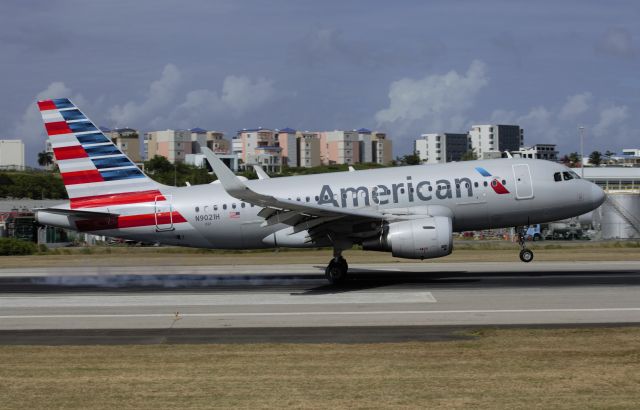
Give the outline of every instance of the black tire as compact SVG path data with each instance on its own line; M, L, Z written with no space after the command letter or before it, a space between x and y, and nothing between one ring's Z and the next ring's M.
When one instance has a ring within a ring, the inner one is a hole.
M534 255L532 251L526 248L521 250L519 256L522 262L528 263L532 261L534 257Z
M338 263L341 265L345 272L349 271L348 270L348 264L346 260L342 257L340 257Z
M332 284L338 284L342 283L346 280L347 276L347 272L346 263L336 262L332 260L326 268L325 271L325 275L328 281Z
M540 234L534 234L533 239L533 241L540 241L542 238Z

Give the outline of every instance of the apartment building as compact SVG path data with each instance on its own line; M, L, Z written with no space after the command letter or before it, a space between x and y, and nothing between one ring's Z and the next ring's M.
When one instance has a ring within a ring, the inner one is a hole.
M321 162L326 165L335 164L353 164L359 162L360 157L359 148L359 137L357 131L341 131L337 130L333 131L320 132L320 148Z
M281 149L282 161L283 164L291 167L295 167L299 166L298 151L297 131L290 128L285 128L277 131L277 137L278 145Z
M522 147L516 151L510 151L513 157L540 159L554 161L558 161L558 152L555 144L536 144L531 147Z
M142 156L140 148L140 143L139 134L137 130L129 128L120 128L112 129L102 128L103 133L112 140L115 145L136 164L142 162Z
M358 162L363 163L369 163L373 162L373 148L372 131L365 128L361 128L357 130L359 143L359 155Z
M372 132L372 158L371 162L376 163L383 165L387 165L391 164L393 160L393 156L392 141L388 139L386 133L380 132Z
M145 149L148 159L152 158L157 155L166 157L171 163L184 162L187 155L192 153L192 139L190 130L170 130L148 132L145 133L144 140Z
M302 167L307 167L307 168L319 166L321 165L320 143L320 135L316 132L303 131L305 132L298 132L296 142L297 142L298 162L297 166Z
M471 147L476 153L479 159L500 158L503 151L517 151L523 146L524 140L524 130L517 125L487 124L489 125L473 125L469 133Z
M252 165L261 165L271 172L280 172L282 164L282 149L279 145L278 137L275 131L268 129L258 128L256 129L244 129L238 132L232 143L233 153L237 153L244 167Z
M201 147L206 147L218 154L229 154L231 151L231 142L224 138L224 133L217 131L210 131L200 128L195 128L191 129L190 128L192 145L192 153L196 154L201 152Z
M455 133L427 133L421 135L421 138L414 141L414 152L416 152L423 163L432 164L442 163L456 161L460 161L462 157L469 149L469 138L467 134Z
M24 169L25 165L25 147L23 141L15 138L11 140L0 140L0 168L7 168Z

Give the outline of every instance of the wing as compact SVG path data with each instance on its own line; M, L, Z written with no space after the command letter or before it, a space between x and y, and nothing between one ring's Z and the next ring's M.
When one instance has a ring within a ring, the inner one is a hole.
M258 177L258 179L270 179L270 177L264 170L260 165L253 165L253 167Z
M228 194L235 198L264 208L258 215L265 219L264 225L271 225L280 223L289 225L294 227L293 234L305 230L315 230L316 235L323 231L330 230L339 219L340 222L340 230L360 224L370 222L377 222L376 226L383 221L389 219L390 215L386 215L374 210L366 209L350 209L306 203L275 197L271 195L259 193L251 189L242 181L208 148L202 148L203 153L207 159L221 184Z

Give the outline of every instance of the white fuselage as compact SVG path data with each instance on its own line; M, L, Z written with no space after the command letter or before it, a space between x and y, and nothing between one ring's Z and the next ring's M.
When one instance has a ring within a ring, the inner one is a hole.
M571 172L567 167L547 161L526 159L500 159L431 165L422 165L247 181L246 185L256 192L305 203L330 207L369 209L385 214L451 216L454 231L476 230L526 225L557 220L583 214L594 209L604 201L604 193L596 185L582 179L554 180L554 174ZM229 196L219 182L205 185L182 187L163 187L162 192L167 199L163 204L148 203L116 206L96 210L127 215L172 213L170 218L156 218L155 223L144 226L120 226L109 229L83 229L92 233L141 241L194 247L228 249L246 249L279 246L273 239L274 233L287 229L288 225L279 223L266 226L264 218L257 214L263 209ZM40 215L38 219L41 223L75 229L71 217ZM285 245L306 247L327 245L319 242L299 242Z

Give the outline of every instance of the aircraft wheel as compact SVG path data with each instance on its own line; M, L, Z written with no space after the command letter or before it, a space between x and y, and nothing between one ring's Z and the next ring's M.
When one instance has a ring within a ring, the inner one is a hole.
M348 270L348 264L346 260L346 259L341 256L338 261L339 264L341 265L345 272L349 271Z
M519 256L522 262L528 263L532 261L534 257L534 255L532 251L526 248L521 250Z
M342 262L342 261L335 262L337 261L332 260L327 267L325 271L325 275L328 281L332 284L337 284L341 283L345 281L347 276L348 268L346 261Z

